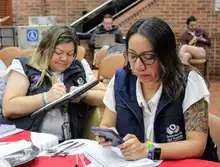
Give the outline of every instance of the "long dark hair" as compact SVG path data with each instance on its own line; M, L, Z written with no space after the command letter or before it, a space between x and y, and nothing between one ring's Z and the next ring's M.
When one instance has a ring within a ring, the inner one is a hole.
M126 38L126 46L128 50L128 43L131 36L135 34L139 34L147 38L151 44L153 48L153 50L156 54L160 62L160 79L163 85L163 90L165 94L171 97L177 98L184 89L185 89L187 80L185 73L186 70L190 71L190 67L186 66L184 66L181 62L177 53L176 46L176 42L175 37L173 32L169 26L166 22L156 17L149 17L138 20L136 23L134 23L128 32ZM130 68L129 62L128 61L126 68Z

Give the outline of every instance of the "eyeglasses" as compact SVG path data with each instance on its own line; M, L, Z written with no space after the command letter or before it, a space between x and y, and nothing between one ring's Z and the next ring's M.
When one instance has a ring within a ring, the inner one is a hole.
M107 23L103 22L103 25L109 25L110 26L114 24L112 23Z
M155 60L156 62L157 56L157 55L151 51L144 52L140 54L137 54L133 52L128 51L126 52L125 53L125 57L127 57L127 58L130 63L135 63L139 57L141 61L144 65L150 65L154 64Z

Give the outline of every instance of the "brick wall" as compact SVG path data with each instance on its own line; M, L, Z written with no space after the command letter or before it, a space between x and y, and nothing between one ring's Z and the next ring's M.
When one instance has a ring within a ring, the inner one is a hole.
M66 22L66 11L67 8L68 13L68 21L69 25L71 23L82 16L83 11L88 11L88 12L95 8L104 2L106 0L54 0L12 0L13 3L12 8L13 6L14 24L19 25L27 25L28 23L28 16L56 16L57 22L60 24L65 24ZM66 1L68 5L68 7L66 8L66 7Z
M168 22L172 28L175 33L177 40L179 39L181 34L186 30L186 23L185 25L186 20L189 16L193 15L199 19L198 22L199 26L203 27L207 31L209 36L211 39L212 44L209 57L210 59L209 64L211 75L215 75L220 76L220 11L215 11L215 0L194 0L190 1L170 0L145 0L139 4L139 5L127 12L115 21L121 28L124 34L127 32L132 23L134 23L136 20L145 16L156 16L161 18Z
M12 0L0 0L0 18L7 17L5 16L10 16L10 19L9 19L1 24L2 25L12 25L12 19L13 21L12 16L12 7L11 9L12 4Z
M139 4L139 5L127 12L116 20L115 19L115 23L119 25L123 32L125 34L130 26L138 19L145 16L157 16L167 21L170 25L175 33L178 40L180 35L186 28L185 22L187 18L191 15L193 15L199 19L198 23L201 27L205 28L211 38L212 46L210 50L210 59L209 63L210 69L211 74L220 76L220 19L220 11L215 11L215 0L194 0L190 1L170 0L145 0ZM65 6L66 0L0 0L1 11L6 10L7 6L12 1L14 24L17 25L24 25L28 24L28 16L44 16L42 15L51 16L57 16L57 22L65 24L66 20L66 8ZM68 23L71 23L81 16L83 11L90 11L104 2L106 0L67 0L68 4ZM3 16L7 15L3 12ZM1 12L0 13L1 18Z

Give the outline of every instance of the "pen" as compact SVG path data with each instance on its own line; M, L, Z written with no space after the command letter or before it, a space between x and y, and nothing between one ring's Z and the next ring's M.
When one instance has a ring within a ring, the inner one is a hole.
M76 162L74 167L79 167L78 162L78 153L76 156Z
M80 154L80 159L83 165L83 167L86 167L86 164L83 157L83 154Z

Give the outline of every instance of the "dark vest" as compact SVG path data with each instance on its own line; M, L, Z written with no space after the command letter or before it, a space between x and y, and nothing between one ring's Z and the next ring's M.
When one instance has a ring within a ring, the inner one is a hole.
M52 85L48 77L46 76L42 83L36 88L32 86L39 80L41 73L41 72L36 69L29 64L28 61L28 57L21 57L17 59L21 62L21 63L25 73L29 79L30 85L28 89L27 96L37 94L48 91L51 87ZM82 137L83 121L83 115L85 111L86 111L88 106L84 103L82 102L78 102L80 103L68 103L68 112L70 120L70 124L73 138L78 138ZM72 86L78 86L83 84L86 83L86 77L84 69L80 61L73 61L72 65L65 71L64 72L64 83L67 89L68 92L70 88ZM38 132L45 115L40 116L35 119L31 119L29 115L21 118L13 119L8 119L3 117L3 115L2 114L1 122L7 124L15 124L17 128L34 131Z
M137 77L131 74L130 70L124 69L120 69L116 71L115 78L115 83L114 90L116 103L117 119L116 128L122 138L128 133L136 135L141 142L145 142L145 133L144 126L143 113L142 109L138 104L136 94L136 85ZM165 143L186 140L186 135L185 128L184 117L182 109L182 102L183 98L180 97L174 100L173 98L166 96L163 91L157 107L154 123L154 135L156 143ZM214 161L218 161L217 150L209 134L208 135L206 149L202 158L203 159Z

